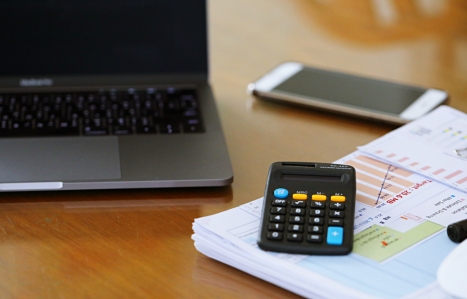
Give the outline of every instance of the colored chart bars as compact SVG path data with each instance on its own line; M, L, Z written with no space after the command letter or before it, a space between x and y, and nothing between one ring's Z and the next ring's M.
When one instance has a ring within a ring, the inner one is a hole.
M448 107L442 107L428 116L408 124L360 148L367 154L378 158L388 163L433 179L462 191L467 192L467 115Z
M359 155L354 158L345 162L346 164L351 165L356 168L357 174L357 201L368 205L374 207L379 204L389 201L417 185L422 183L417 175L417 180L413 179L413 173L397 167L367 157L362 155Z

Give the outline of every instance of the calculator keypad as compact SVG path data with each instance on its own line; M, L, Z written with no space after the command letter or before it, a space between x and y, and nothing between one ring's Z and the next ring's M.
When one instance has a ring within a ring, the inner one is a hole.
M284 188L278 188L274 190L274 198L272 199L267 238L273 241L281 241L285 238L287 242L306 242L318 244L325 244L338 246L342 244L344 232L345 204L346 200L345 196L331 196L329 201L328 196L321 194L314 194L310 196L300 193L295 193L290 196L288 190ZM276 195L280 196L277 199Z

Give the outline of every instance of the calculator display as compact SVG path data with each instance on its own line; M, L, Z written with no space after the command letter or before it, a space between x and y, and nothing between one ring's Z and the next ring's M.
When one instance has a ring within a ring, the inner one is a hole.
M337 176L323 175L303 174L296 174L282 173L282 179L285 180L309 181L312 182L332 182L337 183L342 182L342 177L341 175Z

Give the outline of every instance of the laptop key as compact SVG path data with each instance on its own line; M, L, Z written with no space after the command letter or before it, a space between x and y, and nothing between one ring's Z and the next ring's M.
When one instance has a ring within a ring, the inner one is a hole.
M163 134L171 134L180 133L180 128L178 124L161 124L160 127L160 132Z
M3 130L8 130L9 128L9 120L5 119L2 119L1 123L0 124L0 129Z
M144 125L139 125L137 126L136 127L136 133L143 134L155 134L156 132L156 128L154 126Z
M12 130L6 130L0 129L0 137L32 137L55 136L70 136L79 135L79 128L60 128L58 129L50 128L28 129L22 128Z
M107 135L109 134L109 130L107 128L90 126L85 126L83 130L83 135L90 136L94 136Z
M60 128L64 128L77 127L77 123L72 121L59 121L58 123L58 127Z
M130 127L115 126L114 128L113 126L113 134L116 135L128 135L133 133L132 128Z
M199 124L185 124L183 129L185 133L197 133L204 132L204 131L203 127Z
M53 135L60 136L66 136L70 135L71 136L75 135L79 135L79 129L76 127L66 127L64 128L50 129L50 128L39 130L38 129L34 130L33 131L35 135L33 136L55 136Z

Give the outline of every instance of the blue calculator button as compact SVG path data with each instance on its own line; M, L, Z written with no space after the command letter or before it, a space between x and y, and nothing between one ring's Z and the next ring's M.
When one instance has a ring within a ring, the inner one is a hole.
M327 244L332 245L342 245L343 241L343 228L341 227L330 226L329 228L328 226L327 237Z
M274 196L279 199L284 199L288 197L288 190L284 188L278 188L274 190Z

